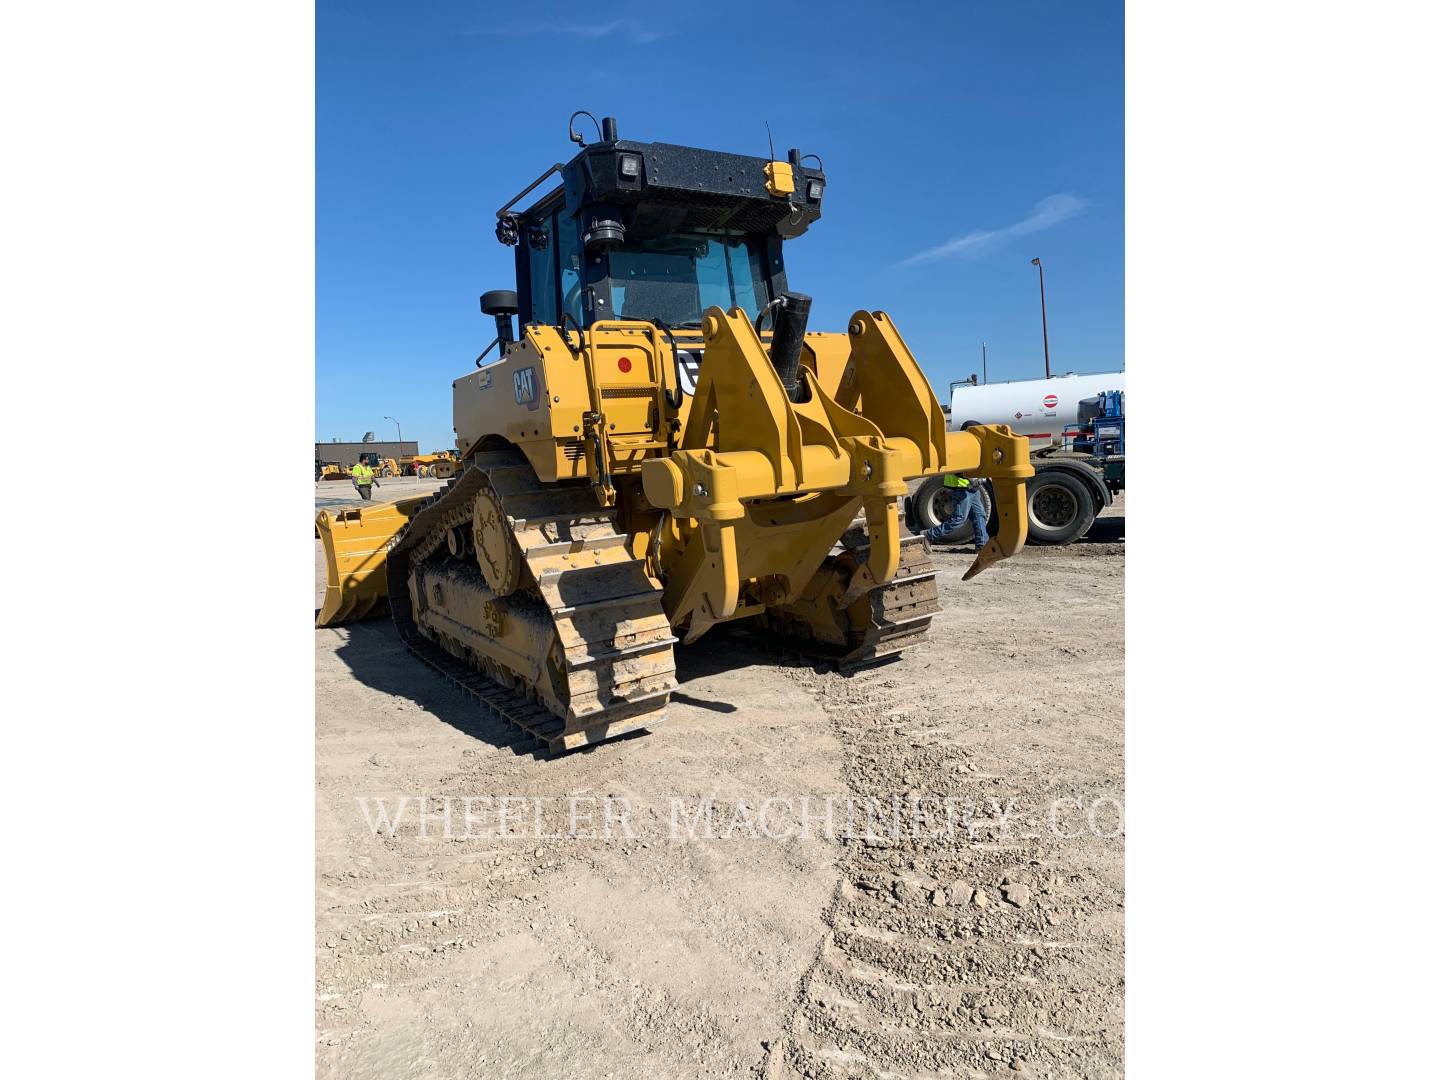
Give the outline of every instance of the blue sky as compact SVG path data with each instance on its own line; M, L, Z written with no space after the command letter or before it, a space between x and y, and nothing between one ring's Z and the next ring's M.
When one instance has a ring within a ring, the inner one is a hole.
M513 253L494 241L494 211L548 166L572 156L564 125L575 108L618 118L621 137L765 155L767 119L780 155L791 145L823 157L828 180L823 218L786 251L790 287L814 296L811 329L841 331L857 307L889 312L938 391L980 369L980 342L988 341L991 381L1043 375L1035 255L1045 263L1052 366L1058 373L1123 367L1123 4L1118 2L824 3L810 7L722 5L404 2L320 0L317 10L317 368L316 439L394 436L388 413L426 450L453 444L450 386L494 335L477 302L482 291L513 286Z

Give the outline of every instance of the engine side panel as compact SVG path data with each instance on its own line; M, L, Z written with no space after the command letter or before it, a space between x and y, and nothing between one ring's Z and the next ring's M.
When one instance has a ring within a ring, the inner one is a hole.
M462 456L500 441L520 447L543 482L590 477L591 465L587 457L586 414L602 413L613 453L613 472L638 471L640 460L663 447L656 442L663 423L659 396L675 383L668 347L663 350L655 339L659 333L647 324L599 323L586 333L583 345L575 347L555 327L530 325L507 357L453 382L454 429Z

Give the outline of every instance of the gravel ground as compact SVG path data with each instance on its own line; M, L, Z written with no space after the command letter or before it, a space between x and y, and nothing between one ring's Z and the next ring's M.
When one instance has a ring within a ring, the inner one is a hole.
M664 724L651 732L548 761L511 750L509 728L477 714L474 703L406 654L386 620L316 632L317 838L317 1073L323 1077L1010 1077L1120 1077L1123 1066L1123 498L1085 542L1067 549L1032 549L962 585L968 554L936 551L943 610L925 643L895 663L846 677L774 656L722 632L677 652L681 685ZM317 506L357 501L351 487L317 483ZM435 482L384 483L384 500L434 489Z

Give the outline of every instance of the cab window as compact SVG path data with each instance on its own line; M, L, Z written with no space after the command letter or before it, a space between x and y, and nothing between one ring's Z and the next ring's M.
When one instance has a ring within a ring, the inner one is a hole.
M557 317L555 287L556 246L554 241L553 218L547 217L529 225L525 232L525 241L528 253L529 271L530 323L554 325Z
M556 217L554 231L558 238L556 250L559 263L560 311L568 313L575 321L575 325L583 325L582 308L582 291L584 284L583 253L580 242L578 222L561 214Z
M617 318L660 319L672 326L697 325L704 310L716 305L727 311L738 306L753 319L770 297L758 241L737 235L679 234L638 247L617 248L608 254L612 300Z

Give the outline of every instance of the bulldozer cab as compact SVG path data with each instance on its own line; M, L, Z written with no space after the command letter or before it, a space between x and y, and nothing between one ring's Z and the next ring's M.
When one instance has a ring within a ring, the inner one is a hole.
M800 150L791 150L787 162L661 143L620 140L612 118L601 124L602 142L583 147L568 164L554 166L498 212L497 238L516 247L516 292L513 303L490 302L485 311L507 322L513 312L526 324L587 328L597 321L634 318L678 329L699 327L702 313L712 307L743 310L752 319L787 288L782 251L783 240L803 233L820 215L825 188L824 171L803 165ZM510 208L558 171L562 184L524 211Z

